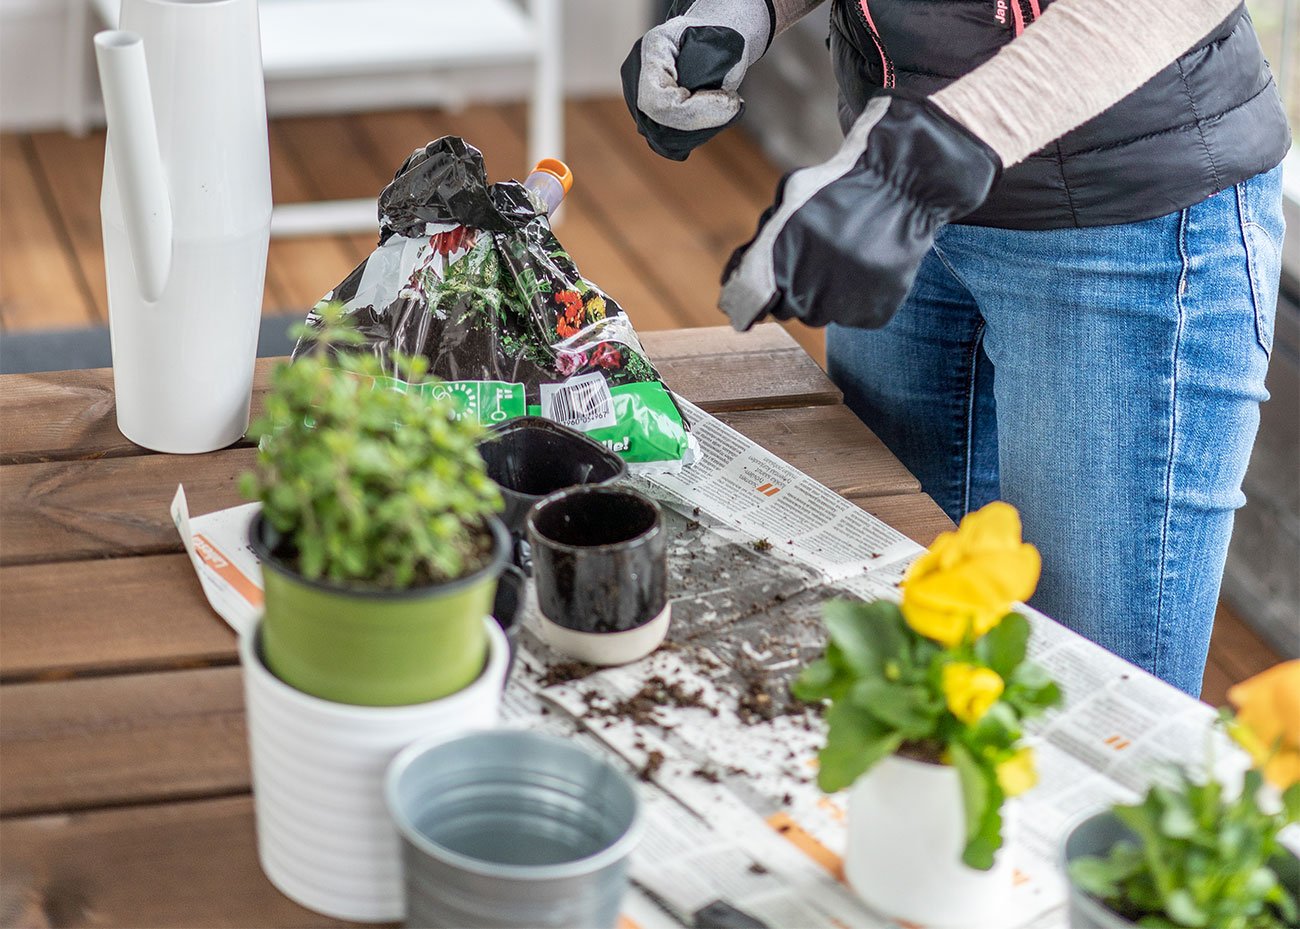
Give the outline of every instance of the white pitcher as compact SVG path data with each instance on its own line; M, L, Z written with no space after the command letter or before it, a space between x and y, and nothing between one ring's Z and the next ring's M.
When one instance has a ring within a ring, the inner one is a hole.
M135 444L166 453L200 453L230 445L247 430L272 208L267 131L257 0L122 0L119 30L98 33L95 44L108 128L101 210L108 290L118 429Z

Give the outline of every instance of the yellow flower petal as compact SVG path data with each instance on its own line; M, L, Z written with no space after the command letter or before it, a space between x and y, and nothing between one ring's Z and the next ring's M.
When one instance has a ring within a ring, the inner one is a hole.
M1025 792L1037 784L1038 778L1032 749L1023 746L1010 758L996 766L996 775L1000 786L1007 796L1016 796Z
M999 623L1015 602L1026 599L1034 592L1041 570L1041 560L1036 548L1021 541L1021 525L1014 507L998 501L966 516L956 531L942 534L925 554L912 565L903 582L902 612L910 627L950 648L969 635L982 636Z
M941 685L948 708L958 719L969 725L977 723L1000 697L1004 689L1004 683L1001 677L991 669L962 662L952 662L943 667Z
M1281 790L1300 780L1300 659L1281 663L1229 689L1228 700L1236 711L1236 719L1228 731L1252 756L1267 778Z

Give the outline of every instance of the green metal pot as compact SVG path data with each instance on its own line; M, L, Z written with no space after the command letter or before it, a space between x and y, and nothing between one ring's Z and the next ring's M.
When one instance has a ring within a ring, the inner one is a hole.
M264 659L278 678L305 693L339 703L368 706L393 706L429 702L466 688L482 671L489 646L482 619L491 613L498 578L508 558L510 536L496 517L488 519L494 544L489 564L470 576L445 584L395 591L351 587L303 578L275 555L278 541L275 531L259 514L250 528L250 543L262 563L266 605L262 625Z

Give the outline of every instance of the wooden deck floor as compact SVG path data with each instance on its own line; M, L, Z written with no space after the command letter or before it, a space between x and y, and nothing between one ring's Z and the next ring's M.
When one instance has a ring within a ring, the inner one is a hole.
M715 307L720 269L733 248L751 235L758 215L769 204L780 173L741 132L727 132L680 165L654 156L636 134L619 99L572 103L568 109L568 160L577 178L557 232L584 272L625 305L638 330L716 325L724 321ZM107 312L98 207L104 143L102 131L80 139L55 132L26 135L0 134L0 330L57 329L107 322ZM426 110L276 120L271 127L273 190L277 202L377 196L408 153L429 140L448 133L461 135L483 150L492 178L516 177L525 171L524 111L519 107L475 106L456 113ZM304 310L344 277L374 246L372 235L273 240L267 268L265 309L271 313ZM1229 685L1277 662L1277 655L1228 609L1220 609L1202 698L1219 706ZM820 332L795 326L793 334L819 361L824 358Z
M599 100L569 106L567 158L578 178L557 231L584 271L624 304L640 330L719 324L723 319L715 307L720 270L733 248L752 234L757 215L769 204L779 173L740 132L728 133L681 165L654 156L635 132L620 100ZM107 320L98 208L104 142L102 131L80 140L55 132L0 137L0 215L5 216L0 264L0 329L74 327ZM273 189L276 202L376 196L408 153L432 138L449 133L462 135L482 149L494 179L525 173L524 113L521 108L480 106L453 113L428 110L276 120L271 127ZM268 262L265 305L268 311L306 309L374 247L373 235L274 240ZM802 330L800 340L820 357L820 333Z

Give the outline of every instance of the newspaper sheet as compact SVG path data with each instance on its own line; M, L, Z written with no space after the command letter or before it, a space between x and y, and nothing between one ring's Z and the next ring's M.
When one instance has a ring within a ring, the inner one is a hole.
M552 655L535 633L536 607L530 601L505 709L505 724L556 732L616 758L640 780L648 829L631 865L634 888L625 905L625 924L651 929L661 926L886 927L895 923L867 908L841 880L847 821L845 797L823 795L815 784L815 757L825 735L819 716L789 696L789 683L824 647L820 610L829 598L897 598L899 581L921 547L701 410L682 401L704 454L680 474L635 476L629 480L663 503L669 531L672 625L668 640L654 656L625 667L597 670ZM1244 771L1245 757L1212 729L1214 711L1028 608L1033 631L1032 654L1064 686L1066 704L1032 724L1041 782L1012 803L1014 888L1011 904L993 929L1064 929L1065 886L1058 867L1059 845L1073 823L1118 799L1131 799L1171 761L1203 766L1212 757L1224 773ZM260 573L244 542L254 507L189 519L179 491L173 515L213 607L241 632L259 615Z

